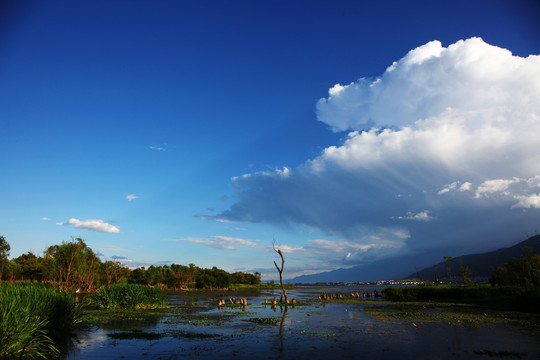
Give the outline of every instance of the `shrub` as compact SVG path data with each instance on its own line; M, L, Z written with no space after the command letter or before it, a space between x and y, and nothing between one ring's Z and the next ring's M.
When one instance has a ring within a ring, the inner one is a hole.
M101 289L92 295L88 301L89 305L98 307L102 309L124 308L128 309L151 308L160 307L165 305L165 301L160 289L136 284L125 284L121 285L110 285Z

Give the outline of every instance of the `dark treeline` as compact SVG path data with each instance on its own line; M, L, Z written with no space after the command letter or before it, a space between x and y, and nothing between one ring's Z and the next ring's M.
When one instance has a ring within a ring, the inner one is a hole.
M233 284L245 284L254 285L260 283L260 273L253 274L240 272L230 273L216 267L209 269L204 269L191 264L187 266L174 264L170 265L144 267L132 269L127 268L117 261L110 260L102 261L91 248L87 246L84 240L80 238L73 238L68 242L63 242L59 245L54 245L45 250L42 257L30 252L10 260L8 259L10 246L4 237L0 236L0 279L7 281L18 281L22 280L48 282L60 287L84 291L92 291L105 285L124 283L130 283L157 286L170 289L184 289L188 288L209 289L227 288Z

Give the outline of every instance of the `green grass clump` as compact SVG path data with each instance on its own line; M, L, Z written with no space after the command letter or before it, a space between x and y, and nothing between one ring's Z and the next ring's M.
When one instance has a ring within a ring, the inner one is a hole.
M80 308L76 303L75 298L71 292L56 290L50 285L38 283L20 283L14 284L0 283L0 358L5 359L17 358L26 359L33 359L40 358L47 359L57 357L60 353L55 343L70 335L73 328L78 319Z
M275 318L263 318L257 317L259 318L250 318L244 321L247 321L260 324L274 325L280 322L282 320Z
M101 289L92 295L88 301L88 304L102 309L116 309L120 308L125 309L142 309L164 307L165 305L165 300L159 288L154 288L142 285L132 284L127 284L123 285L110 285Z

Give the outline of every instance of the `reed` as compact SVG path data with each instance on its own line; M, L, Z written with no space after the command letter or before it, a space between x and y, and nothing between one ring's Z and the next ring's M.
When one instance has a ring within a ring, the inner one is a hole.
M165 300L159 288L154 288L142 285L132 284L128 284L124 285L110 285L101 289L92 295L88 301L88 304L102 309L116 309L120 308L129 309L141 309L162 307L165 306Z
M54 289L51 285L36 283L18 283L14 284L0 283L0 358L5 359L17 358L26 359L34 359L39 358L48 359L56 357L60 354L55 342L69 336L78 318L79 308L72 293Z

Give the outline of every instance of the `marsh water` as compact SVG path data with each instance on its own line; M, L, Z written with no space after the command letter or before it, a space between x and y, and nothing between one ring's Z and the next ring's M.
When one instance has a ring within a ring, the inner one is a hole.
M279 298L280 290L256 290L232 293L176 293L167 295L169 306L166 310L139 317L135 316L98 325L90 325L80 328L65 359L182 359L187 358L234 359L329 359L377 357L383 359L478 359L503 358L540 359L540 331L528 314L523 314L524 321L504 321L504 314L494 320L485 313L486 321L463 321L450 316L423 321L405 316L384 317L385 308L396 306L377 299L354 302L326 302L314 301L322 291L329 293L363 291L367 288L297 288L288 290L288 297L306 305L284 307L264 305L265 299ZM248 304L245 308L217 308L218 298L247 298ZM273 319L270 324L251 322L256 319Z

